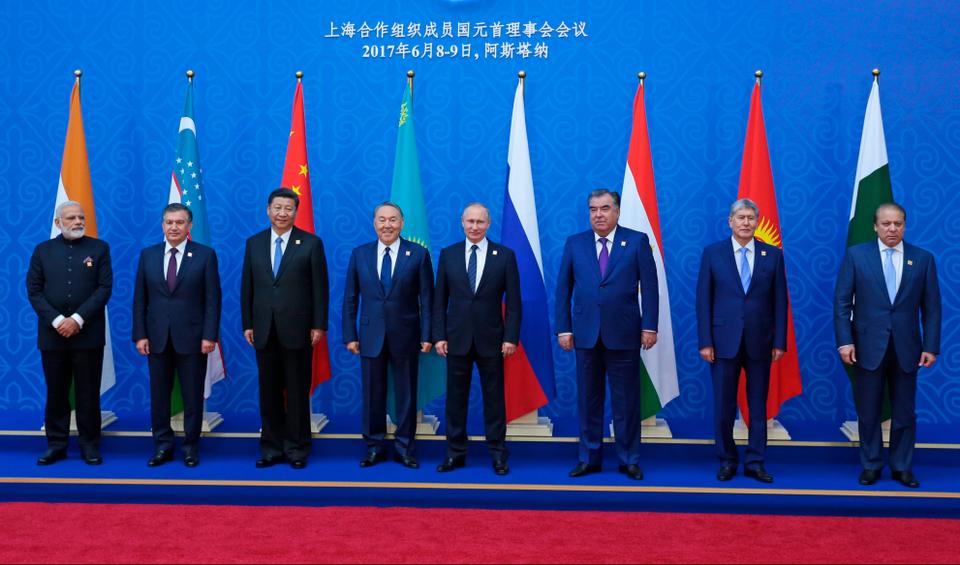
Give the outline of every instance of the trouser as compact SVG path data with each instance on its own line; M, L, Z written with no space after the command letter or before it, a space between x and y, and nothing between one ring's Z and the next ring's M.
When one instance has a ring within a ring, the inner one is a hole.
M466 457L467 447L467 432L466 428L473 366L475 364L480 375L486 438L489 451L495 461L505 461L509 454L505 444L506 432L506 418L503 359L500 355L488 357L478 355L474 344L466 355L447 355L447 390L446 409L448 452L448 457L461 458Z
M186 454L196 454L202 429L204 402L203 394L207 363L207 354L197 353L182 354L175 351L169 339L165 350L161 352L151 351L148 360L150 375L152 432L157 450L172 450L174 446L174 433L171 427L171 397L175 377L180 379L184 421L184 450Z
M386 422L388 382L388 374L392 374L394 386L396 424L395 441L396 452L402 456L414 454L414 441L416 426L419 356L419 350L396 352L389 345L389 340L385 340L382 350L376 357L361 357L361 366L363 393L362 420L362 434L369 449L377 451L383 450L386 431Z
M55 450L63 450L67 448L70 429L70 396L71 384L74 385L80 448L83 453L97 453L100 445L101 431L100 390L102 375L104 348L100 346L95 348L72 350L49 350L41 351L41 357L47 389L47 398L45 410L45 430L49 448Z
M599 337L594 348L576 348L579 422L580 427L579 460L590 465L600 465L602 461L603 422L606 387L605 377L609 377L616 449L620 462L625 465L639 465L639 450L641 442L640 415L640 376L639 371L640 349L620 350L608 349Z
M310 408L310 390L312 375L312 362L313 350L310 346L297 349L286 349L280 344L275 326L271 326L269 337L264 348L256 350L259 378L259 393L262 428L260 441L261 453L266 458L274 458L282 455L293 461L307 459L311 449Z
M714 392L714 407L715 441L718 458L725 464L737 465L739 458L737 448L733 438L733 428L737 410L737 400L739 381L742 371L746 377L747 408L749 412L748 439L744 467L748 469L755 469L764 465L767 436L766 409L772 359L750 359L746 352L745 342L742 341L737 355L732 358L716 358L711 367Z

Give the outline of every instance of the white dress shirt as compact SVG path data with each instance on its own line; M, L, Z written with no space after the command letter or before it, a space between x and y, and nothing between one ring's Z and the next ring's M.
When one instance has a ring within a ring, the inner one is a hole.
M734 237L731 237L738 275L742 270L743 253L739 250L743 247L747 248L746 258L748 262L748 266L751 276L754 271L755 257L755 240L751 239L746 246L742 246L740 244Z
M381 276L383 260L385 250L389 247L391 258L391 271L390 275L392 279L395 272L400 245L400 237L389 246L388 246L381 241L378 240L377 249L378 249L377 258L377 264L376 266L378 277Z
M902 240L894 248L893 246L894 251L891 258L896 274L896 290L899 291L902 278L904 258L904 246ZM881 263L881 271L886 260L886 250L891 248L886 245L880 238L877 239L880 251Z
M608 257L612 254L613 250L613 243L615 240L615 235L617 228L616 225L611 232L606 236L601 236L594 231L595 249L598 260L602 249L602 245L600 241L601 237L606 237L607 242Z
M476 284L478 288L482 278L482 274L484 269L486 256L489 243L487 239L485 238L475 244L468 239L465 240L465 267L469 270L469 263L473 244L478 246L477 255L477 265ZM474 292L476 292L476 288L473 288Z
M174 247L167 241L165 239L165 248L163 258L162 270L161 272L165 281L171 251ZM176 266L177 274L179 274L180 267L182 263L187 243L186 239L176 246L177 251L176 258Z
M270 252L270 264L271 269L274 263L274 257L276 249L276 240L278 236L282 239L281 248L282 253L285 253L287 248L292 231L292 229L281 235L277 234L273 229L271 229Z

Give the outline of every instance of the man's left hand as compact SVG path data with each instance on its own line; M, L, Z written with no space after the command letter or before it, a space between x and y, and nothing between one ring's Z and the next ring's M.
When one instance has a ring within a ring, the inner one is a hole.
M777 348L773 348L772 353L772 361L774 362L778 361L784 356L785 352L785 350Z
M311 329L311 345L316 346L324 338L326 334L326 330L316 329Z
M932 353L926 352L922 352L920 360L918 366L922 367L927 368L931 367L936 361L937 355Z
M431 350L432 346L433 345L429 342L421 342L421 353L427 353Z
M203 339L201 342L201 354L208 354L213 352L216 346L216 342L215 341Z
M80 326L73 318L67 317L59 325L56 330L62 337L69 338L80 332Z
M507 342L503 342L502 347L502 353L504 358L509 357L515 354L517 350L517 345L512 343Z
M657 342L657 334L658 333L646 330L642 332L641 339L641 346L643 350L648 350L654 346Z

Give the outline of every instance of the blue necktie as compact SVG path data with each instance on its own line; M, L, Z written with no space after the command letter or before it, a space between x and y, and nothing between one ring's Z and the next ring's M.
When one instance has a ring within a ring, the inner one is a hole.
M276 278L280 266L283 253L282 244L282 237L277 237L275 246L275 250L273 264L273 274Z
M380 279L383 289L385 295L389 294L392 282L392 261L389 247L386 247L385 249L381 267Z
M477 262L477 253L478 247L475 243L471 248L471 253L468 264L467 273L470 286L472 292L476 293L477 271L478 267Z
M744 292L748 292L752 277L750 266L747 257L747 253L748 249L745 247L741 247L739 251L742 253L742 259L740 269L740 277Z
M884 277L890 302L893 304L897 293L896 276L896 271L892 259L894 248L888 248L884 250L886 254L884 261Z

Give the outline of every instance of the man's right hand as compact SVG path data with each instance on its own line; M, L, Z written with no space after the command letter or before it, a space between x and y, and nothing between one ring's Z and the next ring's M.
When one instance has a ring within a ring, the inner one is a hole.
M435 343L434 348L438 355L442 357L446 357L448 352L448 343L446 340L442 340Z
M714 347L710 346L700 348L699 353L702 359L711 364L715 362L715 352Z
M81 329L78 323L72 317L67 317L62 320L60 324L55 330L64 338L69 338L77 334Z
M565 351L571 351L574 347L574 338L572 334L567 334L558 336L558 342L560 347Z
M847 345L839 348L839 354L843 363L849 365L853 365L857 363L856 352L854 345Z
M136 348L139 353L144 356L149 355L150 351L149 344L149 340L145 338L137 341L136 344Z
M246 329L248 330L244 330L244 337L248 343L249 345L253 346L254 344L254 333L252 329Z
M360 352L360 347L359 341L351 341L346 344L346 347L349 352L357 356Z

